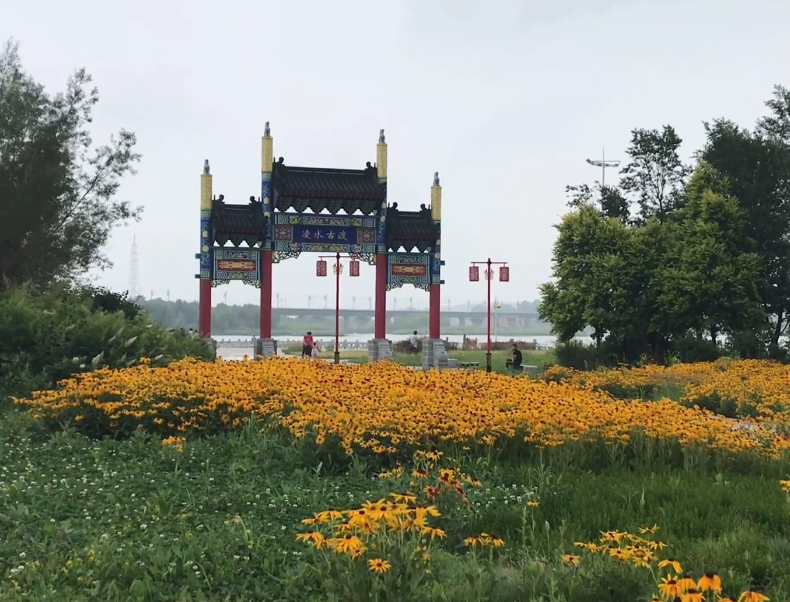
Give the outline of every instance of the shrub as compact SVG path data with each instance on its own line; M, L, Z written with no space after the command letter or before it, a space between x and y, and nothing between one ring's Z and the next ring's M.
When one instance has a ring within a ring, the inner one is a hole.
M615 365L615 360L604 347L596 347L591 345L587 345L580 341L574 340L566 342L558 343L554 351L557 362L560 366L584 371L591 370L604 366L608 366Z
M125 297L102 289L78 289L58 288L42 295L24 288L5 292L0 297L0 395L26 395L32 390L49 388L71 375L101 367L120 368L134 365L143 357L155 358L162 364L189 356L205 360L214 359L214 351L208 344L183 332L173 332L152 323L140 309Z

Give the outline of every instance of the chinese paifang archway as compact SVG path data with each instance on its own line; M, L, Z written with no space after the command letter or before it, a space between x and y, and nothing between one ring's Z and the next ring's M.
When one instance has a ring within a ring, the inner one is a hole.
M201 251L198 255L200 262L199 333L208 339L211 335L211 288L235 280L260 288L260 336L256 353L268 358L276 352L276 342L272 337L272 313L274 266L303 253L341 253L375 266L375 314L374 339L368 342L369 360L387 359L393 355L391 343L387 338L386 292L410 284L429 293L429 339L423 346L423 365L437 365L446 355L440 333L441 242L441 188L437 172L430 193L430 207L423 204L415 211L400 210L397 203L389 204L387 198L387 146L382 129L376 149L376 162L360 169L311 168L287 165L282 157L275 161L268 121L262 139L261 195L245 204L226 203L223 195L213 196L213 183L208 159L201 176Z

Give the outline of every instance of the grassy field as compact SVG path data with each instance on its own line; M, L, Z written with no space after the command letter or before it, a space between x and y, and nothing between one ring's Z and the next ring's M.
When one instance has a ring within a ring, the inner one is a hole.
M82 388L95 390L97 400L124 385L124 403L99 407L98 414L61 412L79 391L54 393L52 403L37 402L39 420L16 410L3 414L0 427L0 601L81 601L464 602L601 602L646 601L657 595L668 602L718 601L743 595L742 602L783 601L790 597L790 499L786 453L737 452L701 445L717 432L737 436L697 416L697 409L674 418L662 402L682 408L685 398L663 402L633 399L653 397L651 386L668 386L698 400L705 390L734 401L721 412L754 414L759 427L763 408L753 395L758 388L774 408L789 394L790 369L746 365L725 370L617 373L596 377L555 370L550 376L561 385L479 374L447 373L440 377L398 370L280 361L232 365L233 375L199 365L155 371L138 370L88 378ZM429 429L456 414L468 415L457 425L516 421L513 409L523 397L523 412L547 427L546 436L559 427L582 433L593 419L643 421L628 408L656 409L656 433L684 428L701 442L678 444L662 438L566 438L563 445L536 446L504 440L482 445L447 441L436 454L414 453L415 446L384 454L363 448L346 454L331 433L300 432L298 411L310 420L311 404L328 403L326 418L360 403L356 421L385 425L392 407L413 408L418 414L404 413L403 433ZM287 390L294 401L305 395L302 406L288 406L282 425L260 418L235 427L221 420L221 401L240 404L252 386L261 400ZM186 408L191 382L204 397L193 413L225 432L186 437L145 434L176 408ZM427 386L435 386L452 410L445 418L418 405L431 403ZM579 398L579 408L602 404L598 414L564 416L564 396ZM583 378L597 390L609 387L627 400L616 405L602 394L567 383ZM143 429L132 433L100 417L125 414ZM115 436L91 440L87 422ZM371 406L357 393L370 385ZM463 397L480 400L480 405L459 406ZM339 513L359 507L373 501L363 512ZM388 387L396 398L377 399ZM333 539L331 525L343 523ZM340 554L324 544L347 549ZM71 415L70 427L58 426Z

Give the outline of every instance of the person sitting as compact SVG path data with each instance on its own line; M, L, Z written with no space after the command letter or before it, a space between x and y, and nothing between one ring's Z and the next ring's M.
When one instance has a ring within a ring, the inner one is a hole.
M410 349L409 352L415 354L417 354L419 350L419 343L418 334L416 330L409 338Z
M523 358L522 352L518 348L516 343L513 343L512 348L512 359L510 365L511 368L516 371L520 371L522 366Z

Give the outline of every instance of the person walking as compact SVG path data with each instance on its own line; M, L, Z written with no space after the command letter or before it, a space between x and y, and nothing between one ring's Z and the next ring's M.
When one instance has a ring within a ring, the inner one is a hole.
M314 346L314 340L311 331L307 331L303 338L303 342L301 358L304 359L305 357L312 358L312 350Z
M417 354L418 352L419 343L418 334L416 329L409 338L410 348L410 353Z

